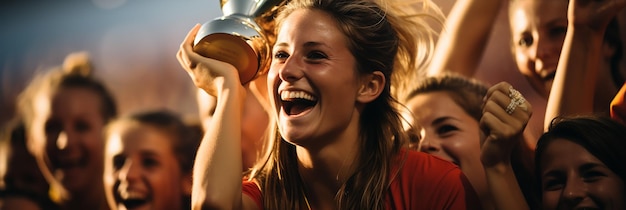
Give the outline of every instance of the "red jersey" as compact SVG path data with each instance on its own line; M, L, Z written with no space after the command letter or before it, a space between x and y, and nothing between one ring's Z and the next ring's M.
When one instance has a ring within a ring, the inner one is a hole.
M438 210L449 209L453 210L470 209L481 209L480 201L471 185L460 169L455 165L447 161L425 153L413 151L402 150L398 156L398 160L391 170L398 175L392 175L391 184L386 199L386 209L413 209ZM256 202L259 209L263 209L262 202L262 194L255 182L244 182L242 188L244 194L248 196Z

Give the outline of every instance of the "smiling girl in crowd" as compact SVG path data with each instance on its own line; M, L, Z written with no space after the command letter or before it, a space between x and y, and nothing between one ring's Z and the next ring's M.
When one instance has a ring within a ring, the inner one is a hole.
M138 113L115 121L107 128L107 144L106 142L104 181L109 208L122 210L129 209L161 209L166 210L189 209L191 190L191 174L195 152L201 138L200 129L194 130L180 120L178 116L167 111L154 111Z
M624 164L626 160L626 126L607 117L589 116L578 116L566 118L556 118L546 133L539 139L536 150L536 170L539 183L539 194L542 199L542 209L606 209L613 210L626 209L626 168Z

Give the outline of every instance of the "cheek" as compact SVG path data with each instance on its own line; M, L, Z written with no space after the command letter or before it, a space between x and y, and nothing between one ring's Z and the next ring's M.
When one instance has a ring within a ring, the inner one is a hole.
M542 199L542 203L543 209L556 209L556 206L557 208L560 197L561 191L543 191Z
M603 202L608 203L612 203L620 206L624 206L624 200L626 196L624 189L624 183L619 180L606 180L608 182L598 183L591 187L590 191L591 196L597 197L596 198L604 200Z
M480 155L480 148L477 142L472 142L470 138L467 138L463 136L456 136L442 141L442 146L445 151L451 156L460 161L472 159L472 156L476 156L476 154Z
M520 49L515 49L515 54L514 54L516 65L518 69L522 74L526 76L530 75L532 71L530 68L531 64L529 59L527 55Z
M182 189L183 183L181 182L182 178L178 168L169 168L166 170L164 170L158 173L155 172L148 175L146 178L151 186L152 191L154 198L155 206L166 207L163 209L171 209L180 208L181 203L181 199L183 195Z

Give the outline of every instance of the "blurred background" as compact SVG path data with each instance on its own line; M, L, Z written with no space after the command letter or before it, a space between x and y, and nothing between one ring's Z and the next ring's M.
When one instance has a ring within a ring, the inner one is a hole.
M61 64L68 53L79 51L88 51L93 62L95 75L106 83L117 99L122 114L138 109L167 107L179 112L185 116L193 116L196 109L193 85L187 75L178 63L175 57L179 44L194 24L204 22L222 15L218 0L186 0L182 1L164 0L61 0L57 1L13 0L0 3L0 24L3 28L0 32L0 122L4 122L13 115L15 99L18 94L36 73Z
M53 1L13 0L0 3L0 89L0 124L4 123L14 115L16 96L36 73L61 64L68 53L79 51L87 51L91 56L94 66L94 75L106 83L116 97L121 115L140 109L167 108L178 112L186 118L197 118L197 110L194 87L185 71L181 68L175 56L180 43L195 23L202 23L222 15L218 0L59 0ZM545 101L537 96L517 70L516 72L509 48L509 27L505 4L502 9L481 64L477 77L491 84L504 80L510 82L527 97L535 109L530 128L541 132L541 126ZM447 15L455 0L434 0Z

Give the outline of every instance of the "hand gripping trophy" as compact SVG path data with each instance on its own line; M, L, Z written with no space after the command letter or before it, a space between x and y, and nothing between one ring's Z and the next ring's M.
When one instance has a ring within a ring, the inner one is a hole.
M244 84L246 84L254 79L258 76L267 72L267 68L270 58L270 48L266 34L256 21L262 18L267 18L268 13L273 12L280 6L286 3L287 0L220 0L221 8L224 15L215 19L208 21L202 25L194 41L194 51L200 55L229 63L233 65L239 72L240 81Z

